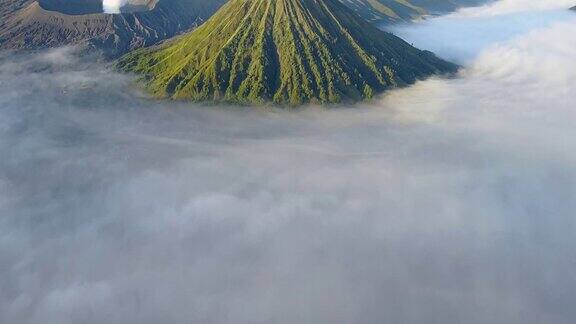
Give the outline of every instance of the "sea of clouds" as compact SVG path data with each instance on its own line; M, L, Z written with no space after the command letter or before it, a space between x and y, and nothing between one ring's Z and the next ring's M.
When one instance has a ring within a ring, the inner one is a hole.
M576 32L576 15L558 8L559 1L515 1L511 0L393 30L410 41L465 65L456 79L430 79L380 97L374 104L325 110L311 107L298 111L211 107L148 100L134 85L131 76L120 75L67 47L35 54L0 54L0 323L537 323L574 323L576 319L576 217ZM515 3L526 4L525 10L511 10Z

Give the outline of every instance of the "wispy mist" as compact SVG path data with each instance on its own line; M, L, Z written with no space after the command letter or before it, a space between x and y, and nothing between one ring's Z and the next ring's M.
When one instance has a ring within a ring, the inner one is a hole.
M443 54L455 49L467 66L456 79L432 79L388 94L372 105L325 110L311 107L298 112L241 108L201 107L191 104L150 101L134 87L130 77L116 74L67 48L31 55L2 54L0 63L0 323L573 323L576 319L575 301L576 219L576 138L574 98L576 91L576 19L560 11L533 15L524 26L511 14L487 24L483 37L469 37L467 47L447 33L429 34L448 23L442 18L400 31L417 43L427 36L443 40ZM460 33L476 36L477 18L459 18Z

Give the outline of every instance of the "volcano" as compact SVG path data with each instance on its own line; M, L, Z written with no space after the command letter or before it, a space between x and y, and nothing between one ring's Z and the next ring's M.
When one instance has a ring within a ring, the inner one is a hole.
M198 26L214 13L226 0L129 0L120 8L118 14L109 14L104 12L102 0L2 0L0 4L0 49L37 49L70 45L76 45L99 50L108 58L117 57L133 49L151 45Z
M413 83L417 80L431 75L454 72L457 67L436 57L430 52L418 50L392 34L381 31L358 16L350 9L337 0L231 0L201 27L171 42L152 48L139 50L122 57L117 66L122 70L142 74L147 87L155 96L198 101L222 101L235 103L258 104L270 101L282 105L299 105L307 103L333 103L363 100L383 91Z

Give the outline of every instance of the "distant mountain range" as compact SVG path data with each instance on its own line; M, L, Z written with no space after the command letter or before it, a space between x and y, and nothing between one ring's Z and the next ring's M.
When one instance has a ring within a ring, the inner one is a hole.
M439 59L430 52L418 50L394 35L382 31L367 22L337 0L231 0L199 28L172 41L157 47L138 50L123 57L118 64L121 70L143 74L148 89L158 97L199 101L219 101L247 104L258 104L271 101L277 104L294 106L309 103L325 103L352 102L370 98L375 94L411 83L434 74L450 73L456 71L457 66Z

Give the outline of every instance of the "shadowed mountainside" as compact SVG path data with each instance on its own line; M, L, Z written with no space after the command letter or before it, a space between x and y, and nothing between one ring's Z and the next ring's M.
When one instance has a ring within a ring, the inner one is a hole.
M117 65L120 69L145 75L145 81L149 90L157 96L198 101L209 100L251 104L271 101L283 105L298 105L310 102L327 103L362 100L388 89L410 84L419 79L438 73L454 72L457 67L436 57L432 53L418 50L394 35L384 32L369 24L337 0L231 0L201 27L173 41L154 48L138 50L123 57Z

